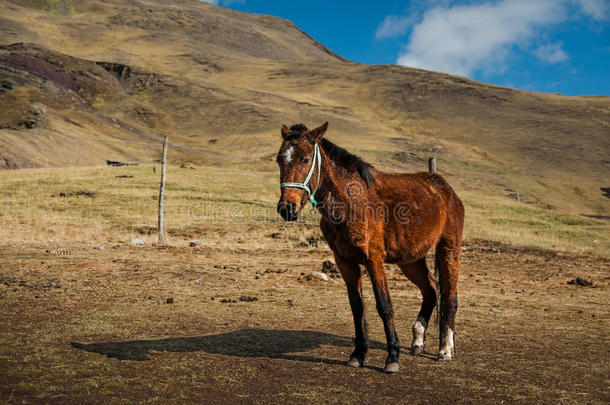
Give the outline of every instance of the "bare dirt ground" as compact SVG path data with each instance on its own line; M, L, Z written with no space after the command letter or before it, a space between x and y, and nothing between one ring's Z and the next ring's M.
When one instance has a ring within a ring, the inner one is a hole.
M380 372L385 358L383 331L367 281L365 290L372 345L365 369L353 369L343 366L352 349L353 326L346 293L340 277L326 282L307 278L330 254L324 242L295 243L282 230L254 237L259 241L251 244L247 238L223 245L157 247L110 243L101 251L90 245L11 244L0 246L0 397L4 403L31 402L218 402L227 403L268 402L477 403L607 403L610 399L609 382L610 328L608 308L610 260L591 256L564 254L537 249L513 248L477 240L470 241L463 252L455 361L443 364L435 360L438 341L437 325L431 322L424 356L409 356L410 330L419 306L418 290L392 267L388 269L399 334L402 343L401 370L396 376ZM593 283L592 287L567 283L578 276Z

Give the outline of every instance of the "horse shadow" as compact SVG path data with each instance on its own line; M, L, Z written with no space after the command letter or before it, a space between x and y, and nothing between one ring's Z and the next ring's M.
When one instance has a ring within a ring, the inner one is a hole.
M200 351L213 354L242 357L262 357L307 362L319 362L329 364L346 364L342 361L322 358L304 354L292 354L306 352L324 346L346 347L350 353L354 345L352 338L319 332L295 330L251 329L242 329L224 333L202 336L116 342L84 343L71 342L72 347L122 360L146 361L150 359L151 351L182 352L196 352ZM370 341L370 349L386 349L385 344L377 341Z

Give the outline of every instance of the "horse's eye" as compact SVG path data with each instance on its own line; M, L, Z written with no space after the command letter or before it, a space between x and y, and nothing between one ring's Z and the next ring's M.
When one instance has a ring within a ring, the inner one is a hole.
M309 157L305 157L303 160L303 163L309 163L310 159Z

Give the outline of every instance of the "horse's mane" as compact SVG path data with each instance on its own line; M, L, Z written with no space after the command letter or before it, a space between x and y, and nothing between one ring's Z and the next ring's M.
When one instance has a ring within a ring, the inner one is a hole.
M333 160L337 164L342 167L351 172L357 171L360 176L368 186L372 186L375 181L371 170L373 166L364 161L358 156L349 152L343 148L336 145L324 137L320 142L322 148L329 158ZM303 124L295 124L290 127L291 134L289 136L299 137L298 136L309 129Z
M343 148L342 148L323 137L320 143L327 156L340 166L350 171L357 171L362 179L363 179L368 186L372 186L374 182L374 178L371 170L372 166L368 163L364 161L358 156L349 152Z

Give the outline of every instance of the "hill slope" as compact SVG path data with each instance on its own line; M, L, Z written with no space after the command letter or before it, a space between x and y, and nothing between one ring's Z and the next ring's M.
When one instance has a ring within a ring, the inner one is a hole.
M5 45L20 42L34 43L0 49L0 106L5 113L0 118L0 164L11 167L27 165L52 166L103 164L105 159L146 160L157 158L160 133L170 132L173 143L173 160L274 169L271 158L277 150L279 125L303 122L309 125L330 121L329 137L385 170L423 170L427 156L437 156L441 170L458 188L508 196L518 191L525 202L579 214L609 216L610 200L603 195L610 163L610 99L606 97L567 97L513 90L452 76L396 66L370 66L350 63L310 38L291 23L278 18L240 13L192 0L168 3L155 0L0 1L0 42ZM75 86L64 81L76 72ZM38 63L18 64L26 56ZM41 73L39 65L54 67ZM68 76L50 76L51 70Z

